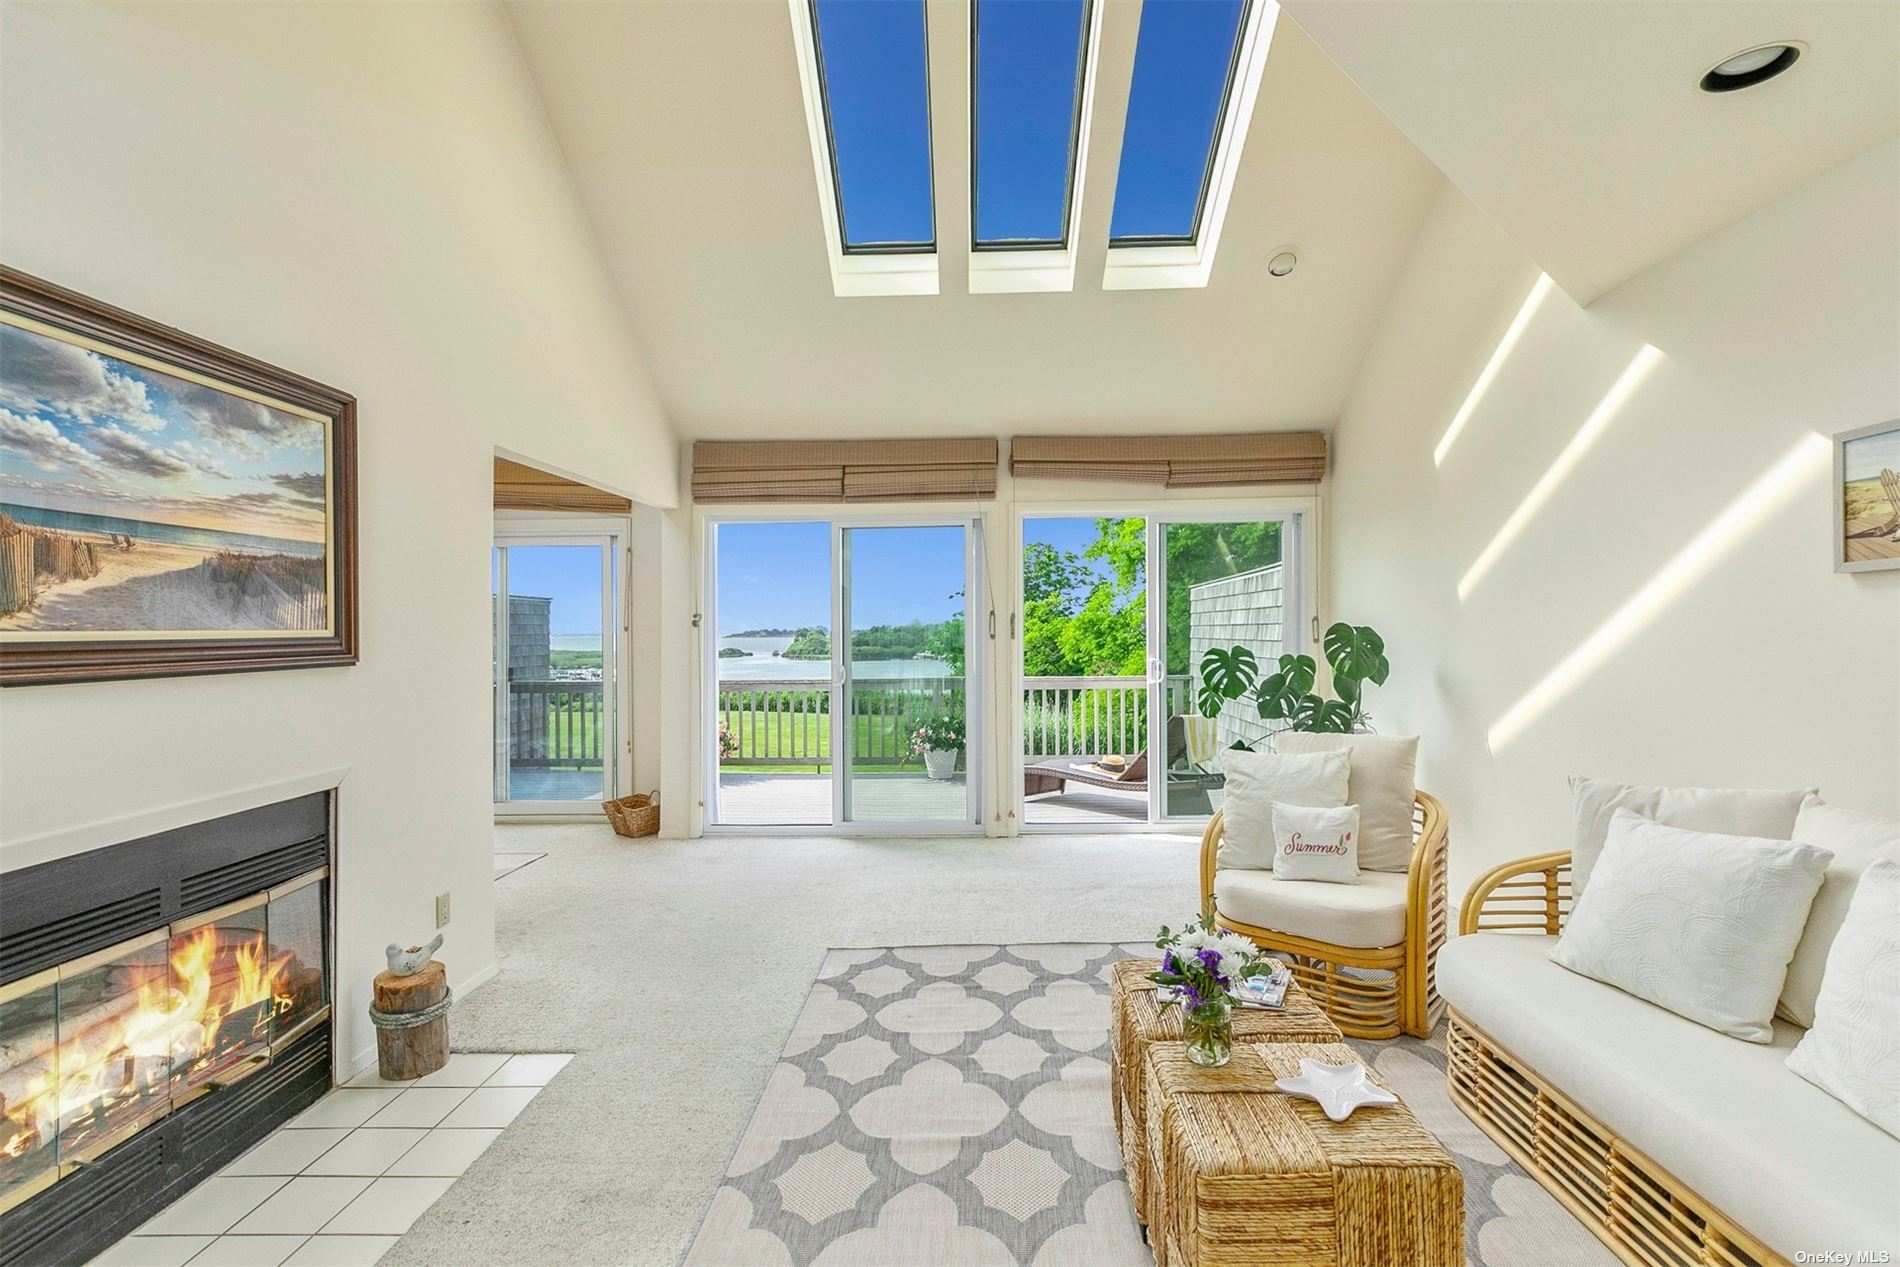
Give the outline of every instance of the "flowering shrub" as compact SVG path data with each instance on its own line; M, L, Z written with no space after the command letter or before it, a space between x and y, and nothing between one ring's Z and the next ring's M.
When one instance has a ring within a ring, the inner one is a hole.
M927 714L919 718L910 736L910 754L915 758L927 751L962 750L966 742L966 721L961 709L949 709Z
M1163 925L1155 945L1163 951L1161 969L1148 977L1158 985L1157 1000L1162 1010L1177 1003L1191 1009L1216 1001L1224 1001L1234 983L1248 977L1271 974L1276 968L1248 938L1232 932L1217 930L1196 919L1177 933Z
M718 726L718 732L717 736L719 757L722 761L736 756L739 751L739 740L726 723L722 722Z

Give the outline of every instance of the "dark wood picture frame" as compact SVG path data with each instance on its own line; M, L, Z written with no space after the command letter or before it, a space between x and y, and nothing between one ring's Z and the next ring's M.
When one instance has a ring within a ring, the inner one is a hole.
M219 637L87 638L0 644L0 687L350 665L358 661L357 564L356 408L354 396L0 264L0 308L51 327L320 414L328 420L327 468L330 479L331 620L329 632L308 637Z

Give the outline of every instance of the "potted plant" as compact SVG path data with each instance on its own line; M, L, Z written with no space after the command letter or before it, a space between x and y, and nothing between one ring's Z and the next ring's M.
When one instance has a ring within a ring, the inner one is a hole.
M725 761L737 755L739 750L739 740L726 723L722 722L718 726L717 734L718 754L720 760Z
M958 758L966 743L966 722L961 706L951 706L937 709L918 718L910 736L910 752L913 757L922 757L928 778L940 781L951 779L954 775Z
M1256 657L1243 646L1210 649L1201 661L1198 700L1203 716L1216 716L1225 703L1252 691L1260 718L1287 723L1283 729L1310 732L1353 733L1369 730L1370 717L1363 706L1364 683L1384 684L1390 671L1382 637L1369 627L1339 622L1327 629L1322 644L1331 672L1336 699L1327 699L1314 691L1317 675L1317 662L1310 656L1286 654L1279 656L1277 670L1260 679Z

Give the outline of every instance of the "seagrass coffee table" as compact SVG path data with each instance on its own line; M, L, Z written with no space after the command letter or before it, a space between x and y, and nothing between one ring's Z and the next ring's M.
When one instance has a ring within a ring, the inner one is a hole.
M1144 1224L1151 1224L1149 1205L1152 1171L1144 1127L1145 1059L1148 1047L1157 1042L1179 1042L1183 1036L1181 1008L1175 1007L1162 1014L1155 996L1155 985L1146 978L1160 966L1157 959L1131 959L1115 963L1111 980L1111 1091L1116 1129L1135 1212ZM1337 1027L1296 983L1289 983L1285 1011L1273 1012L1237 1006L1232 1011L1234 1043L1337 1043L1343 1039Z
M1146 1054L1146 1131L1153 1168L1149 1238L1159 1267L1465 1267L1463 1177L1457 1165L1403 1104L1360 1108L1346 1122L1331 1123L1317 1104L1273 1090L1277 1077L1297 1075L1300 1058L1341 1065L1359 1059L1346 1044L1237 1044L1229 1064L1209 1069L1189 1062L1184 1043L1151 1044Z

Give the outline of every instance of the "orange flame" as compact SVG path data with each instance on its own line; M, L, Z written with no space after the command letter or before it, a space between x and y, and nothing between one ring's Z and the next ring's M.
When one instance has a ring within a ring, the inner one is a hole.
M138 984L136 1006L70 1035L62 1032L50 1051L16 1066L16 1085L7 1088L0 1073L0 1158L16 1158L50 1143L64 1130L63 1154L87 1136L118 1129L110 1114L127 1110L127 1122L165 1097L174 1078L193 1083L214 1072L212 1057L249 1054L268 1039L270 1019L294 1006L287 983L293 952L270 955L263 932L225 947L225 963L220 964L220 929L212 925L172 938L168 980ZM226 1018L240 1018L249 1010L249 1028L224 1035Z

